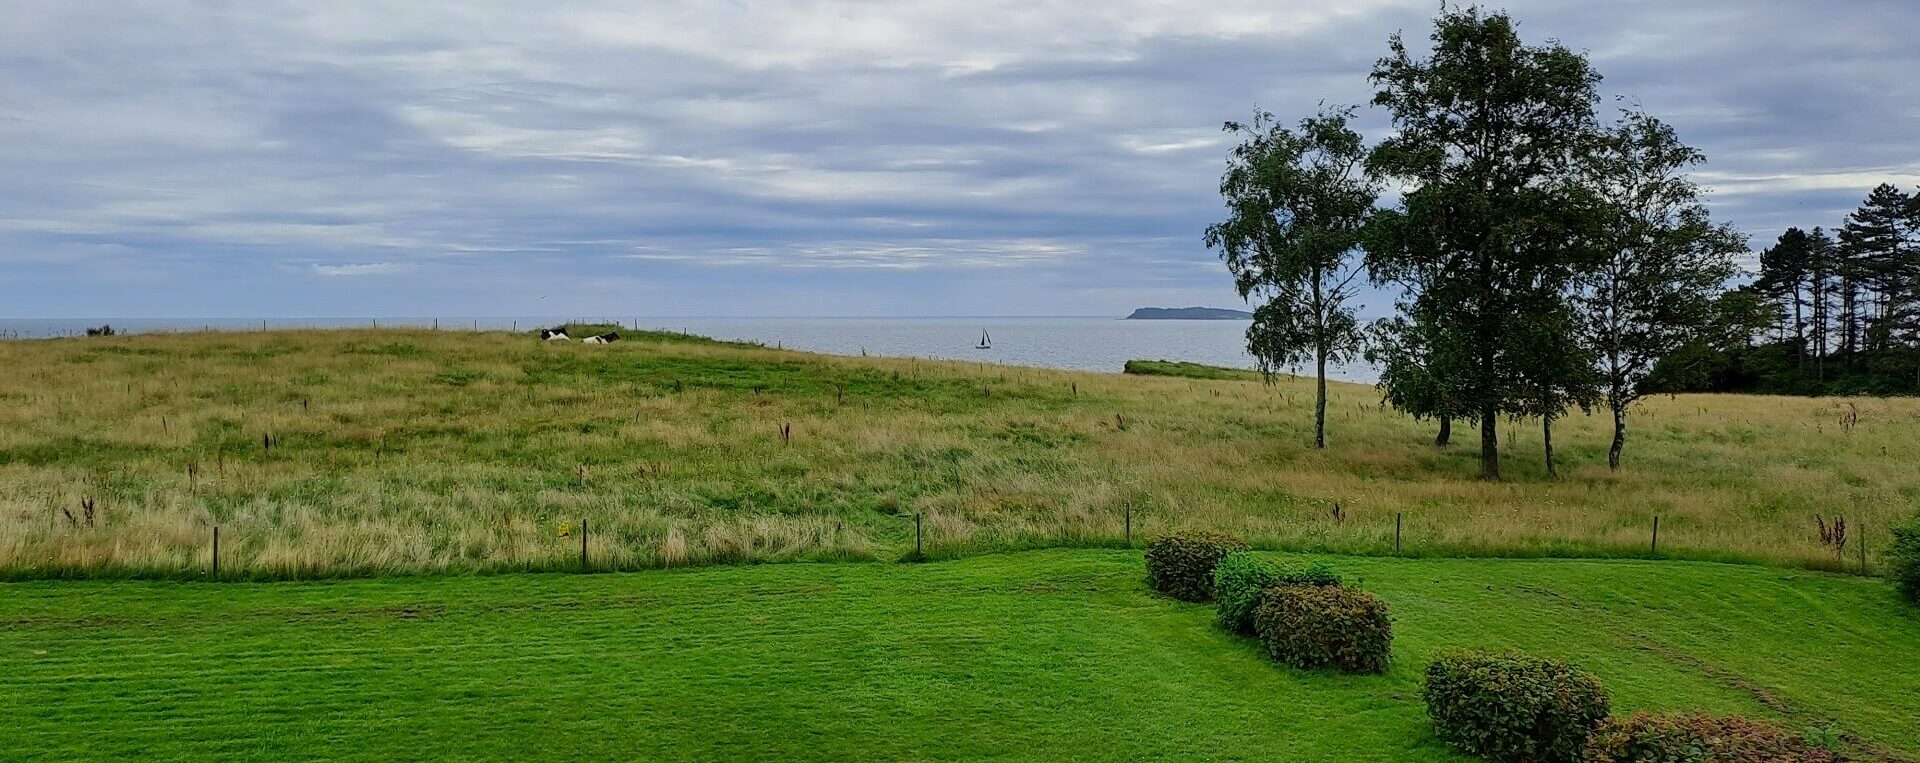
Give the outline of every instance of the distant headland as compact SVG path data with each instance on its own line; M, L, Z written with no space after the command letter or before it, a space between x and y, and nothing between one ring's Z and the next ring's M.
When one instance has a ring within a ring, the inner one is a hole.
M1201 307L1168 308L1146 307L1135 309L1126 319L1151 320L1245 320L1253 318L1251 312L1221 308Z

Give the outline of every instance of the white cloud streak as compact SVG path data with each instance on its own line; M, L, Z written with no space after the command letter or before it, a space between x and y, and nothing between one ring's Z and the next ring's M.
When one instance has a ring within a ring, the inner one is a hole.
M555 273L596 273L604 282L642 284L679 301L663 310L728 313L732 294L828 273L808 291L844 309L885 288L930 312L965 312L982 292L1025 312L1122 310L1155 294L1233 293L1198 234L1218 213L1215 185L1227 144L1217 125L1261 107L1297 119L1324 102L1365 103L1367 70L1395 29L1417 40L1434 6L1423 0L1337 3L1232 0L1200 6L1129 0L1089 8L1069 2L781 2L738 4L687 3L21 3L10 7L0 44L0 260L17 271L0 279L0 310L63 304L95 274L114 269L173 277L179 288L127 294L127 305L287 305L318 279L407 305L428 277L456 311L495 312L535 303ZM1830 224L1878 181L1920 183L1920 139L1912 131L1920 56L1904 32L1920 25L1920 5L1874 0L1829 7L1791 3L1532 0L1511 5L1529 39L1557 38L1590 52L1614 92L1669 120L1706 153L1716 213L1765 238L1787 225ZM1369 133L1386 131L1380 114L1362 109ZM1070 289L1099 303L1063 304Z

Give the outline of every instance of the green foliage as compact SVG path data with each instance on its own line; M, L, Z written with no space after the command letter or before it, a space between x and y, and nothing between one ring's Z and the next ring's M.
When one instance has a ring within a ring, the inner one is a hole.
M1230 368L1187 362L1136 359L1126 361L1123 367L1123 373L1133 375L1162 376L1215 380L1260 380L1263 374L1252 370Z
M1374 149L1369 167L1389 181L1410 188L1396 208L1376 213L1367 239L1367 265L1375 279L1404 288L1402 329L1412 333L1397 344L1423 348L1419 373L1399 368L1383 376L1389 399L1419 401L1429 416L1436 396L1446 408L1470 411L1482 429L1481 468L1483 477L1500 477L1497 424L1505 416L1552 414L1591 397L1592 382L1573 349L1586 349L1575 337L1568 292L1576 277L1595 265L1593 241L1606 224L1605 206L1585 182L1583 160L1602 139L1594 111L1599 78L1584 56L1561 45L1523 45L1511 16L1469 7L1443 9L1435 23L1430 54L1417 59L1399 34L1373 70L1374 104L1389 109L1396 133ZM1393 384L1446 385L1443 395L1429 389L1395 392Z
M1609 715L1610 701L1595 675L1558 661L1508 653L1457 652L1441 656L1428 666L1423 694L1436 734L1445 742L1465 752L1498 761L1516 763L1578 763L1592 733Z
M1284 573L1279 566L1263 557L1250 551L1235 551L1222 558L1214 570L1213 587L1218 606L1218 621L1227 630L1243 635L1253 635L1253 615L1262 591L1280 580Z
M1353 110L1329 108L1289 129L1280 125L1271 113L1257 112L1249 124L1228 122L1224 129L1245 141L1231 152L1219 189L1229 211L1228 220L1207 227L1205 245L1220 252L1241 297L1257 304L1247 334L1248 349L1266 374L1311 360L1322 383L1316 408L1316 446L1325 446L1325 364L1344 362L1360 353L1361 335L1352 305L1361 271L1355 258L1378 195L1379 183L1365 168L1368 152L1361 135L1349 126Z
M1214 571L1217 564L1230 553L1248 549L1247 543L1233 536L1214 532L1196 531L1177 533L1155 539L1149 544L1145 557L1150 585L1156 590L1183 601L1198 602L1210 600L1213 596Z
M1729 226L1712 224L1699 187L1685 173L1705 156L1681 142L1672 127L1642 112L1630 111L1603 138L1600 149L1589 153L1590 182L1597 188L1603 205L1602 262L1576 279L1575 300L1582 338L1591 346L1591 358L1568 352L1557 356L1599 370L1598 390L1614 414L1614 435L1609 454L1609 468L1619 468L1626 439L1628 411L1648 392L1647 383L1661 360L1704 338L1723 340L1714 331L1727 281L1738 272L1734 258L1747 252L1747 237ZM1596 401L1571 391L1562 397L1584 406Z
M1903 596L1913 603L1920 604L1920 516L1905 524L1894 528L1893 533L1895 540L1886 557L1891 569L1891 576L1898 586Z
M1750 290L1768 309L1766 322L1693 351L1664 365L1707 368L1703 375L1662 374L1660 391L1733 391L1784 394L1920 394L1920 267L1913 266L1913 253L1920 250L1920 203L1897 187L1884 183L1874 188L1839 230L1837 243L1817 226L1810 232L1790 227L1759 257L1760 271Z
M1254 616L1255 630L1275 661L1301 668L1331 667L1351 673L1384 673L1391 658L1392 629L1385 603L1365 592L1337 586L1280 584L1263 589Z
M1343 585L1342 576L1324 562L1316 561L1302 567L1290 569L1282 573L1277 582L1284 585L1294 585L1336 587Z
M1435 345L1443 336L1429 312L1420 312L1416 304L1402 304L1404 315L1378 320L1368 326L1365 359L1379 370L1379 388L1386 404L1417 419L1471 419L1473 413L1456 392L1458 384L1442 376L1446 369L1434 362Z
M1626 718L1609 719L1590 739L1586 763L1833 763L1839 759L1835 751L1802 736L1771 725L1738 716L1714 717L1703 714L1661 715L1638 713Z

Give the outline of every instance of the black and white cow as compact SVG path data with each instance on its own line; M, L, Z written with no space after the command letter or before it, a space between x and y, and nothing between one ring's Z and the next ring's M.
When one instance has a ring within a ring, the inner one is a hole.
M567 333L565 327L552 329L543 329L540 333L540 339L547 341L571 341Z
M617 341L621 338L617 332L607 332L607 333L586 338L582 343L589 344L607 344Z

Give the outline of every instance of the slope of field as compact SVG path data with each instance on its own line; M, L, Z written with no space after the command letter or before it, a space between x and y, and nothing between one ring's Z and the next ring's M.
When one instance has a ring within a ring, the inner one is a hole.
M470 570L538 570L577 566L583 518L592 564L618 568L786 559L894 559L912 551L916 513L929 557L1018 548L1121 545L1130 519L1136 541L1183 526L1234 530L1262 547L1388 553L1401 514L1403 552L1416 555L1630 556L1648 554L1656 515L1662 555L1857 568L1863 531L1872 563L1893 525L1920 505L1920 401L1701 396L1651 400L1636 415L1624 473L1605 470L1606 416L1572 417L1556 429L1564 476L1543 476L1534 422L1509 425L1506 483L1476 480L1476 432L1461 426L1454 448L1433 447L1431 426L1382 409L1375 389L1334 384L1328 450L1311 449L1311 381L1282 377L1275 383L1062 372L964 363L821 356L641 332L611 346L540 342L525 334L380 329L160 335L0 343L0 576L203 576L212 565L211 529L221 528L221 572L248 579ZM1849 517L1852 539L1839 555L1820 545L1813 515Z
M1691 709L1749 714L1799 728L1832 726L1886 753L1920 752L1920 620L1878 582L1823 573L1692 562L1331 558L1329 562L1389 602L1396 622L1395 662L1387 675L1361 677L1291 670L1268 663L1256 644L1216 628L1211 607L1176 603L1145 591L1139 552L1055 549L924 564L785 564L593 575L452 576L255 584L131 581L0 583L0 720L9 759L651 759L888 760L902 759L1407 761L1456 759L1433 740L1419 697L1419 673L1437 652L1457 647L1516 648L1570 659L1598 673L1622 709Z
M1266 380L1258 371L1222 367L1196 363L1160 360L1130 360L1123 366L1123 373L1132 375L1173 377L1214 380L1237 380L1241 381Z

